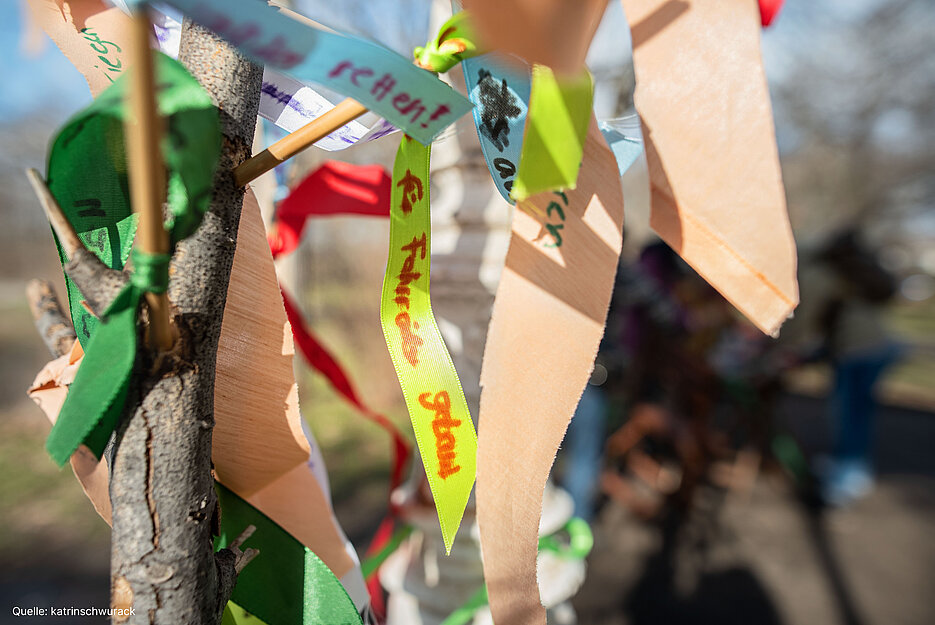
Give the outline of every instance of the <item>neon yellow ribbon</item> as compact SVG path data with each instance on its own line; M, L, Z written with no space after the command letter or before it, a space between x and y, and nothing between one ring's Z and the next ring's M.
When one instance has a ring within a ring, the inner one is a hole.
M511 191L511 198L515 201L521 201L543 191L575 188L591 115L593 91L593 81L589 72L585 69L576 77L556 77L550 68L542 65L534 65L532 75L531 91L526 129L518 171Z
M389 351L401 385L428 480L434 497L446 551L449 553L475 479L476 469L476 433L457 374L432 313L429 291L431 232L429 200L429 173L430 149L404 135L395 159L390 217L390 246L381 302L381 323Z

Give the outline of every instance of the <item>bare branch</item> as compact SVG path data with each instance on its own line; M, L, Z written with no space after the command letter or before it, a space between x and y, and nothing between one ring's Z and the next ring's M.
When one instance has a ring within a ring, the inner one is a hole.
M217 349L237 235L244 191L234 185L232 169L251 156L263 69L249 62L211 32L184 21L179 59L197 78L218 107L223 139L211 204L198 231L179 243L173 258L173 279L168 287L179 337L172 351L159 354L141 349L124 419L118 428L110 484L113 518L111 578L124 578L133 590L133 606L144 621L156 625L218 625L237 578L237 556L230 550L213 551L212 514L218 508L211 459Z
M55 233L69 258L79 249L85 249L83 244L42 177L35 168L26 169L26 174L46 214Z
M68 353L76 339L76 334L68 316L63 312L50 282L42 280L32 280L27 284L26 293L29 305L38 333L53 356L58 357Z
M31 168L26 170L27 176L69 260L64 269L80 289L90 311L99 318L130 278L122 272L108 268L97 256L87 250L42 177L37 170Z
M84 297L88 307L93 314L100 317L110 304L129 281L129 276L123 272L109 268L94 254L82 246L73 252L65 266L65 271L78 287Z
M234 551L235 555L241 553L240 548L244 542L250 538L256 530L256 528L253 524L247 526L239 536L230 544L228 548Z

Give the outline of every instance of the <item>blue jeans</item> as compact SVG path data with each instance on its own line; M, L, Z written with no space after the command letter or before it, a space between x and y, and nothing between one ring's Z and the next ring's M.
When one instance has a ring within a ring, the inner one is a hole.
M898 358L898 350L894 345L870 353L839 360L834 363L834 386L831 400L831 406L834 423L834 439L833 454L835 461L842 463L858 463L870 467L872 455L873 423L876 406L874 388L883 371Z
M592 521L605 440L606 399L602 388L588 384L584 391L574 416L569 425L563 446L567 464L563 484L572 497L574 504L574 515L588 521Z

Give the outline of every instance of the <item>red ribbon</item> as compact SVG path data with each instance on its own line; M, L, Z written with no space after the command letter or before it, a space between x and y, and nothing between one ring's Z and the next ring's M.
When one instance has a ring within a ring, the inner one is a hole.
M335 161L328 161L302 180L278 206L276 220L268 236L273 257L292 252L300 242L306 221L309 217L342 214L389 217L391 179L381 165L357 165Z
M283 290L282 295L287 317L292 327L295 342L308 364L325 376L335 390L360 411L368 419L376 423L391 435L393 442L393 465L391 475L391 491L399 486L402 482L405 465L411 453L411 445L403 436L395 424L383 415L372 410L361 401L347 375L341 366L308 329L301 314Z
M391 181L384 168L378 165L363 166L329 160L308 176L290 192L277 208L277 218L268 235L271 250L274 258L294 251L300 242L306 221L310 217L343 214L389 217ZM381 414L372 410L361 401L347 374L337 361L321 344L308 328L300 312L286 293L281 291L287 317L291 325L295 342L308 364L325 376L335 390L360 411L364 417L376 423L391 435L393 448L390 494L402 483L404 470L412 451L411 445L394 423ZM382 521L366 554L378 553L392 536L396 513L391 501L389 513ZM385 614L385 603L378 579L375 573L367 582L372 608L380 618Z
M761 17L761 22L763 27L769 26L781 9L783 5L784 0L758 0Z

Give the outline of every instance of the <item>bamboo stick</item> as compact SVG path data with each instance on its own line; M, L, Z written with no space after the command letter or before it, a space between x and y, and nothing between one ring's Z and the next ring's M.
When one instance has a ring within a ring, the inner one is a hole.
M357 101L349 98L339 103L332 109L276 142L268 148L243 162L234 169L235 184L239 187L243 186L320 140L335 130L366 113L368 109Z
M162 123L158 113L155 90L155 72L150 44L152 28L145 6L134 12L130 50L131 63L129 99L130 115L126 124L126 136L132 204L139 217L136 244L141 252L152 254L165 254L169 252L169 237L163 222L162 206L165 198L165 171L161 156L159 141L162 130ZM146 293L145 297L149 310L149 346L165 352L172 347L174 339L169 320L169 301L166 293Z

